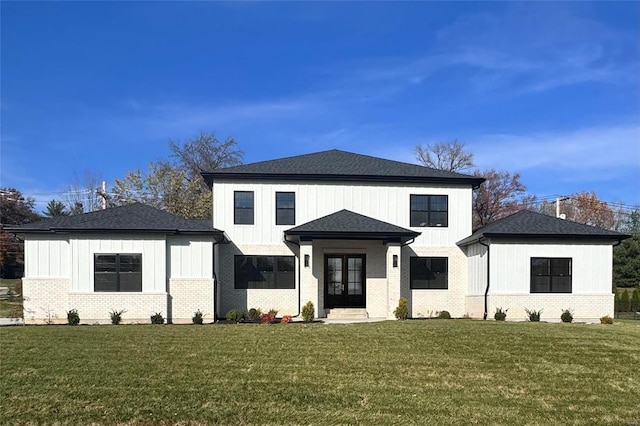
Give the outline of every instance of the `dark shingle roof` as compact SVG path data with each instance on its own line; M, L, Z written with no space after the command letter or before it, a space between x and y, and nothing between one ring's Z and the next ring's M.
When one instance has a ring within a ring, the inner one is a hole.
M526 210L522 210L516 213L487 225L479 229L470 236L458 242L459 246L467 245L477 241L482 238L514 238L557 239L605 240L615 241L630 237L621 233L558 218Z
M285 231L285 236L295 236L312 238L331 239L399 239L406 240L417 237L421 233L401 227L347 210L341 210L334 213L314 220Z
M468 175L438 170L418 165L395 161L337 150L329 150L320 152L278 159L247 164L210 171L203 172L203 176L210 185L215 179L254 179L258 178L285 179L324 180L375 181L454 183L469 184L475 186L481 185L484 179Z
M7 231L15 233L87 232L154 232L172 234L181 233L217 235L222 237L224 233L212 227L212 221L203 219L188 219L139 203L132 204L73 216L59 217L14 227L6 227Z

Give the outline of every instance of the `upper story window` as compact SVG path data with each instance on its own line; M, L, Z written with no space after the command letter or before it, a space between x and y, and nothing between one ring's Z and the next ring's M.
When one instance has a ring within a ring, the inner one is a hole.
M142 258L142 254L94 254L94 292L142 292L142 269L141 271Z
M572 293L572 258L539 258L531 257L531 276L530 293Z
M448 289L448 257L410 257L410 285L411 289Z
M410 195L410 227L448 227L448 195Z
M254 191L234 191L234 224L254 224Z
M276 225L295 225L295 192L276 192Z

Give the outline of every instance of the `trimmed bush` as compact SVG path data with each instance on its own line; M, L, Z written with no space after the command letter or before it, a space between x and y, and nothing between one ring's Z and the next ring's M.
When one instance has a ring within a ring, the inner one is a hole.
M117 325L121 323L123 313L127 312L125 310L115 311L117 310L113 310L109 313L112 325Z
M243 309L236 309L228 312L227 311L226 317L227 321L237 323L244 322L247 315L246 311Z
M261 309L259 309L251 308L248 312L248 317L249 321L254 322L258 322L262 313Z
M151 315L151 323L154 324L164 324L164 318L160 312L154 313L156 314Z
M73 326L77 326L80 322L80 318L77 309L71 309L71 310L67 312L67 320L69 325Z
M635 288L632 294L632 296L630 302L630 307L632 312L636 312L640 310L640 290L637 288Z
M203 324L203 318L204 314L202 313L200 309L198 309L194 314L194 315L192 318L192 323L200 325Z
M573 313L570 309L566 309L562 311L561 318L562 322L567 323L571 323L573 320Z
M614 312L620 312L621 310L621 300L620 296L618 292L614 290Z
M440 312L437 317L439 319L451 319L451 316L449 312L445 310L444 310Z
M262 324L272 324L276 322L276 316L274 313L270 312L266 313L264 313L260 316L260 320Z
M496 311L494 315L494 319L497 321L505 321L507 314L508 309L503 310L502 307L498 307L500 308L496 308Z
M301 314L304 322L312 322L314 319L314 309L315 311L314 304L310 301L308 301L303 307L301 311Z
M292 321L292 317L289 315L284 315L281 320L280 322L283 324L287 324L291 322Z
M405 320L408 318L409 312L408 305L408 301L405 297L400 297L397 308L394 310L394 314L397 320Z
M600 323L603 324L612 324L614 323L613 318L612 318L609 316L604 316L600 318Z
M622 294L620 301L620 312L629 312L630 310L630 300L629 295L626 288Z
M534 322L539 322L541 317L541 314L542 310L537 311L533 310L528 310L530 309L525 308L525 312L526 312L529 318L529 321Z
M267 312L270 314L274 314L272 315L277 316L278 312L279 311L275 309L271 309Z

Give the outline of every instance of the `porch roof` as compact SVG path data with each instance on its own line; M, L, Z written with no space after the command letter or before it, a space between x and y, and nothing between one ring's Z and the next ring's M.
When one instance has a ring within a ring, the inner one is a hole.
M418 236L419 232L404 228L347 210L341 210L334 213L311 221L285 231L284 234L287 241L309 241L316 239L372 240L381 240L385 242L406 242Z

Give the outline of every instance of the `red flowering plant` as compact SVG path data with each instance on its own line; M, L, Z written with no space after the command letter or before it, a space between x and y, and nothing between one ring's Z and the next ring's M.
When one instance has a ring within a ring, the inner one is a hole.
M290 323L292 321L292 317L289 315L284 315L281 320L281 323L284 324Z
M270 324L275 323L276 319L276 315L274 313L270 312L266 313L264 313L260 315L260 320L262 324Z

